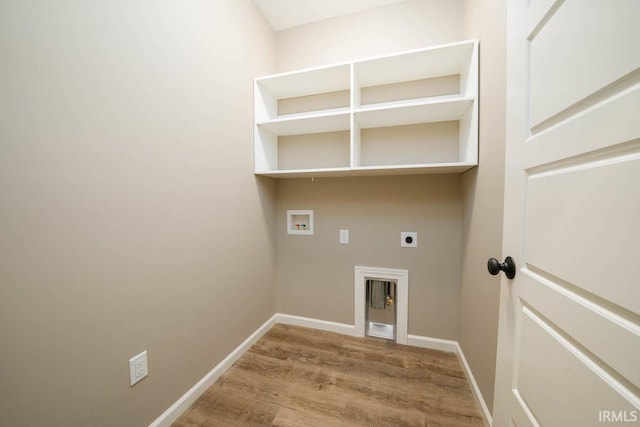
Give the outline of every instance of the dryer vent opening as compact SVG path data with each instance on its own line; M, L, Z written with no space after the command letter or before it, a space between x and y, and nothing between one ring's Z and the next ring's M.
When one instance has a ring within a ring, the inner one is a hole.
M397 309L396 299L397 285L396 281L371 278L366 278L366 307L365 334L369 336L393 340L396 339Z

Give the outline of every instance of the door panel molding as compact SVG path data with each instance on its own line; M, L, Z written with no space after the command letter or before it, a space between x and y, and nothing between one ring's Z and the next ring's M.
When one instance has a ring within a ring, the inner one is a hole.
M637 37L629 37L636 32L637 18L640 14L640 3L635 0L616 0L612 1L586 0L568 0L563 3L529 43L528 55L529 113L529 123L532 128L539 125L602 89L620 80L640 67L640 57L637 53Z
M518 427L539 427L539 424L526 403L516 388L511 392L513 392L511 402L511 417L514 424Z
M560 332L546 320L526 306L522 308L522 330L521 357L518 363L518 372L517 387L539 424L547 426L592 425L598 420L598 411L611 409L631 411L640 406L640 398L625 385L612 375L579 347L575 345L575 341Z
M535 135L540 133L559 124L567 121L583 112L601 107L619 94L637 90L640 79L640 69L635 69L617 80L601 88L587 96L577 100L563 109L556 112L547 118L532 126L530 130L531 134Z
M634 124L638 119L637 111L640 104L640 82L620 92L603 102L545 130L528 138L522 148L524 151L523 156L524 168L530 171L558 162L558 159L573 159L579 156L588 156L595 152L605 149L610 150L614 153L620 145L629 144L640 139L640 130ZM603 122L609 123L606 127L602 126Z
M525 196L526 210L525 231L523 244L525 261L565 281L580 287L631 311L640 313L640 299L636 297L636 278L640 276L640 265L637 261L637 243L640 239L640 228L636 226L640 214L640 205L637 198L629 197L629 189L625 184L640 183L640 153L633 154L543 173L529 177Z
M521 271L524 276L520 296L527 306L533 307L552 324L566 335L570 336L590 353L600 360L606 366L602 369L614 371L611 375L616 376L621 383L629 383L626 387L640 389L640 366L634 356L640 354L640 327L635 323L606 308L596 300L587 298L584 294L580 296L552 279L526 268Z
M531 2L526 18L527 24L527 38L529 41L533 40L536 36L559 9L566 0L535 0Z

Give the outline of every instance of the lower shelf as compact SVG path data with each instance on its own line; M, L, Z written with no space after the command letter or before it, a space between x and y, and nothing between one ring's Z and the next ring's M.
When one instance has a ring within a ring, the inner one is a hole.
M279 170L263 171L255 171L256 175L266 176L274 178L321 178L357 176L407 175L434 174L439 174L462 173L476 166L476 163L469 163L455 162L453 163L421 164L409 165L369 166L347 168L296 169Z

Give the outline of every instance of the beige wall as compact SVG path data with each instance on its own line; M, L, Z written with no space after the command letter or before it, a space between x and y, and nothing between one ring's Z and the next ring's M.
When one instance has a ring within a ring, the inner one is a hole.
M325 20L277 32L277 67L281 72L363 58L433 45L462 40L464 23L463 0L408 0L406 1Z
M465 4L465 30L467 38L480 38L480 134L479 167L466 173L462 177L464 216L462 256L462 287L460 299L460 344L489 409L493 407L493 397L496 354L500 278L488 275L485 262L491 257L501 258L502 246L502 221L504 194L505 101L506 0L467 0Z
M143 426L154 420L275 312L274 182L254 178L252 167L252 78L274 72L274 35L250 0L188 1L23 1L0 3L0 426ZM150 377L130 389L127 360L146 348L149 356Z
M359 178L279 180L277 184L277 259L278 267L277 290L277 308L279 312L350 324L354 324L354 269L356 265L409 269L409 334L457 340L460 275L461 210L460 175L424 176ZM436 0L412 0L326 20L277 33L278 71L284 71L462 40L464 16L462 1ZM286 209L315 209L315 236L293 236L285 234ZM400 231L419 231L419 247L415 249L400 248ZM350 245L339 245L338 234L341 228L350 229Z
M354 266L361 266L409 269L409 316L408 333L456 340L460 273L461 210L460 179L459 175L424 175L413 176L342 178L280 180L278 184L277 221L277 259L278 271L277 308L279 312L354 325ZM314 209L314 235L288 235L286 231L286 209ZM418 231L418 248L400 248L400 231ZM339 229L349 229L351 242L346 246L339 243Z

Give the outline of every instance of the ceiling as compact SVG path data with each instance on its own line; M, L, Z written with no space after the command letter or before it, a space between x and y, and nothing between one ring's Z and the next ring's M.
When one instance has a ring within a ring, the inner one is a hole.
M261 11L275 31L278 31L334 17L402 1L404 0L254 0L254 2Z

